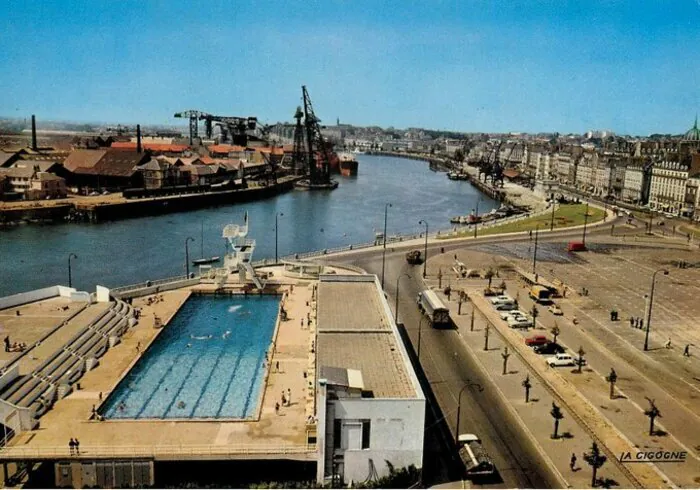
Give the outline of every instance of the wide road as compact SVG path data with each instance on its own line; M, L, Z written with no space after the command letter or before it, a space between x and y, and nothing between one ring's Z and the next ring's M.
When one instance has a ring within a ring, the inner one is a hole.
M494 480L475 482L477 486L500 488L552 488L560 485L550 468L545 463L527 435L500 400L488 377L483 374L455 330L432 329L423 323L420 342L420 363L432 393L426 393L429 402L436 399L439 406L433 406L434 402L427 407L424 470L424 483L431 485L460 478L453 444L459 393L467 385L462 396L460 423L461 432L478 433L495 462L500 476ZM385 286L391 306L394 305L397 280L399 276L399 321L404 324L414 351L418 351L418 330L421 316L415 303L416 294L422 289L422 266L408 266L405 261L405 246L392 245L387 247L385 267ZM359 252L342 257L329 257L328 261L350 263L382 278L382 250ZM497 241L520 241L528 237L525 233L517 237L500 237L488 236L478 240L446 244L441 243L429 244L429 255L444 249L446 253L452 250ZM542 240L569 238L573 239L581 237L581 230L554 232ZM588 230L592 234L608 234L610 227ZM607 224L618 222L610 219ZM404 276L409 271L411 278Z

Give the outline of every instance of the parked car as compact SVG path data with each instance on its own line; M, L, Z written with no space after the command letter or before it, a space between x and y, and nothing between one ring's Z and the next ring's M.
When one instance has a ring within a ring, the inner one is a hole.
M526 345L533 347L539 345L543 345L551 341L545 336L543 335L533 335L533 336L526 338L525 341Z
M559 306L555 304L552 304L548 309L548 311L554 315L563 315L563 312Z
M529 318L521 316L513 317L509 318L507 323L510 328L529 328L533 326L533 322Z
M494 305L496 310L499 311L503 311L514 310L518 307L516 303L514 302L502 302L504 303L499 303L495 305Z
M514 302L514 299L507 295L501 295L494 297L490 298L490 300L491 304L496 305L500 303L507 303Z
M512 317L527 317L527 315L523 312L519 310L514 310L510 311L505 311L500 313L500 318L505 321Z
M550 367L567 366L576 366L577 364L578 358L566 353L559 353L554 356L547 358L547 363ZM582 359L582 364L585 365L586 363L585 359Z
M535 346L533 350L535 353L548 355L564 353L566 349L557 343L552 342L548 342L548 343L540 345Z

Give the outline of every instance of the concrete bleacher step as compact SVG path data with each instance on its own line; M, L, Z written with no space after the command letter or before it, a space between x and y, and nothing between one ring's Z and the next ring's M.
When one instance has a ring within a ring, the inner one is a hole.
M86 361L85 368L86 372L91 370L98 366L99 365L99 361L97 358L93 357L89 357Z

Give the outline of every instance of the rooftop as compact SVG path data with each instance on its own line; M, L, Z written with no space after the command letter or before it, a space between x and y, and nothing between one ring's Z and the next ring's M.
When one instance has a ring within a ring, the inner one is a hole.
M416 398L423 395L417 390L407 366L408 360L395 328L381 300L381 292L372 276L357 276L363 278L361 282L345 281L340 277L320 282L318 288L318 325L317 346L318 366L340 368L361 371L365 391L371 391L374 398Z

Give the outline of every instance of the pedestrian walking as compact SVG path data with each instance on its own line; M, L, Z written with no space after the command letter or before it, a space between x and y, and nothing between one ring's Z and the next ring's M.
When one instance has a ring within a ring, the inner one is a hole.
M289 387L287 390L287 401L289 407L291 404L291 390Z
M304 325L304 320L305 319L301 318L301 326L303 329Z
M280 370L279 365L279 361L276 361L276 366L275 364L276 370L276 372L279 372Z
M576 453L572 453L570 460L570 467L571 471L577 471L575 470L576 466L577 458L575 454Z
M691 357L690 356L689 350L690 344L686 344L684 349L683 356L687 357Z
M278 416L279 414L280 406L279 402L276 402L275 405L275 412Z
M75 443L72 437L69 442L69 447L70 455L74 455L75 449Z
M630 326L632 329L634 326L634 318L632 317L629 318Z
M76 455L80 455L80 451L79 446L80 444L78 439L76 438L74 443L76 454Z
M284 390L283 389L281 396L282 407L287 405L287 402Z
M639 327L641 329L645 328L644 327L644 320L640 318Z

